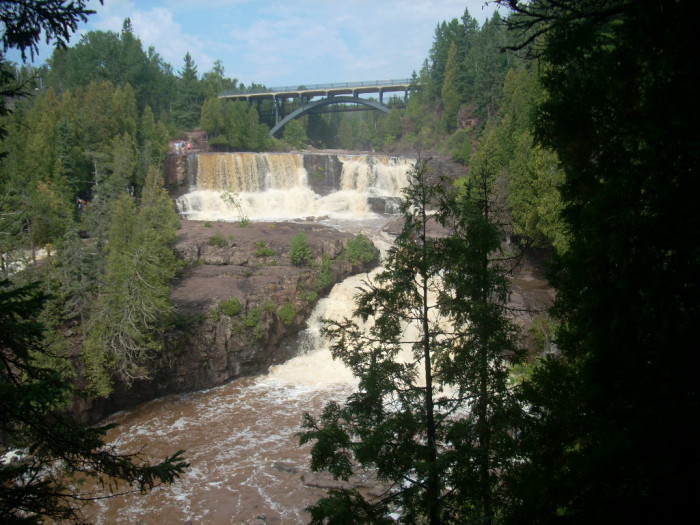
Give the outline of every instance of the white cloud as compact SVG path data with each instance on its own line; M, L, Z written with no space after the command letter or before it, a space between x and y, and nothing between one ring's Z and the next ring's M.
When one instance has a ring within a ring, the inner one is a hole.
M347 0L343 2L311 0L300 0L293 2L275 1L257 2L260 18L246 23L245 18L226 30L240 51L236 64L228 64L227 71L242 67L249 79L269 85L366 80L407 77L420 68L431 47L435 26L444 20L461 17L467 4L471 15L482 21L493 12L496 6L490 5L487 12L482 10L485 0L457 0L410 1L400 0Z
M146 49L151 45L177 72L181 67L185 53L190 52L201 74L210 70L215 59L221 59L227 75L238 78L247 84L257 82L272 86L383 79L407 77L420 68L432 45L435 27L439 22L461 17L466 7L480 23L494 12L495 5L484 0L273 0L209 0L202 2L182 0L105 0L104 5L91 5L97 12L83 30L101 30L120 31L125 18L130 18L135 32ZM70 42L80 39L78 34Z
M139 8L130 0L110 0L105 2L104 9L97 9L97 14L92 25L94 29L119 32L126 18L130 18L135 35L139 37L145 49L153 46L166 62L170 63L175 71L179 70L182 65L185 54L190 51L200 73L208 70L212 67L214 60L207 51L207 46L197 32L197 27L185 28L175 21L173 11L169 6L174 6L180 2L139 2ZM150 4L158 4L151 8Z
M131 19L135 34L139 36L145 48L152 46L177 71L182 65L185 54L189 52L193 58L200 74L211 69L214 60L206 50L207 47L201 37L186 33L180 24L176 23L170 10L162 7L155 7L147 11L138 11L134 12Z

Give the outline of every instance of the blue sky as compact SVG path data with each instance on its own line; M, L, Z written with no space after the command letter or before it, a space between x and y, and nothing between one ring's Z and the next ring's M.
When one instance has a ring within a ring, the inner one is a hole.
M177 71L181 68L185 52L190 52L201 74L211 69L215 60L222 60L226 75L247 85L254 82L273 87L327 83L408 78L414 70L419 70L431 47L435 28L439 22L461 17L466 7L480 24L493 13L495 6L485 0L163 0L104 0L104 6L93 0L90 7L98 12L79 31L100 30L120 31L124 18L130 18L136 34L147 49L151 45ZM39 63L50 56L50 49L41 48ZM71 45L78 41L80 35L74 35ZM8 53L8 59L17 59Z

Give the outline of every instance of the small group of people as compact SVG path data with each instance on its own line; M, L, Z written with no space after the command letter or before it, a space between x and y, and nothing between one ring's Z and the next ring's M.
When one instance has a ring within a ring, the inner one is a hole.
M183 154L187 151L189 151L193 148L191 142L187 142L183 140L179 141L176 141L174 144L176 154Z

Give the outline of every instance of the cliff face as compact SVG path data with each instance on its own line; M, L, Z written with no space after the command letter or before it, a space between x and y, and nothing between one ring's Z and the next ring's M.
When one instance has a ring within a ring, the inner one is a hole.
M272 365L283 362L296 354L295 340L319 297L327 293L334 284L352 274L370 269L352 265L344 256L343 248L352 235L315 224L277 223L254 223L246 228L234 223L182 221L176 250L187 265L173 284L171 296L176 309L176 321L165 336L164 350L154 357L151 368L153 378L128 385L117 384L112 395L106 399L77 401L76 410L84 421L96 421L110 413L163 395L212 387L241 376L263 373ZM312 265L294 266L289 255L291 238L303 231L316 258Z

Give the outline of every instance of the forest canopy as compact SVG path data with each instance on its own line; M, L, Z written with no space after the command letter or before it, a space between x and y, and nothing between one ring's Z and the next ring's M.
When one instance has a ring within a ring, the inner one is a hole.
M499 0L504 9L480 25L470 14L437 24L425 62L413 76L409 97L388 100L392 111L312 114L289 123L281 138L270 138L265 107L224 101L219 93L252 89L227 76L221 61L203 75L188 52L178 68L166 63L154 48L145 49L127 18L120 32L88 31L72 47L58 46L44 67L8 63L3 55L10 47L31 58L41 37L66 45L78 22L90 15L85 2L0 2L3 52L0 56L0 306L1 450L30 449L34 461L0 465L0 500L4 515L80 520L62 474L78 471L102 479L113 475L141 490L175 479L186 466L179 452L154 465L136 463L104 448L105 427L89 428L74 422L67 410L78 377L87 396L107 396L114 386L148 379L150 358L164 351L163 333L174 321L168 290L180 264L171 249L178 219L162 173L170 142L197 128L208 134L211 149L268 151L310 147L420 153L460 164L464 177L433 184L431 163L417 163L402 212L405 225L373 289L359 296L357 319L375 319L374 332L349 319L329 324L335 354L357 372L361 387L345 404L329 404L320 417L305 416L301 438L314 446L312 467L344 479L359 465L378 475L394 489L375 501L354 491L334 490L310 510L315 523L571 523L682 522L695 508L700 435L691 423L700 406L696 377L699 358L688 343L698 322L699 218L697 211L700 107L691 1L633 0ZM543 318L542 343L525 355L508 319L507 249L534 254L547 264L557 302ZM401 322L409 318L422 322L420 336L410 342L415 360L398 364L394 358L402 342ZM437 220L449 233L435 240L422 227ZM40 475L60 456L64 468L54 476ZM449 317L450 332L432 316Z

